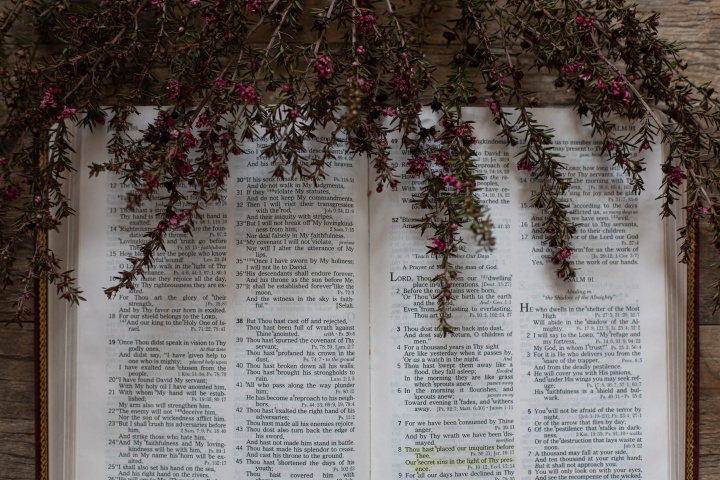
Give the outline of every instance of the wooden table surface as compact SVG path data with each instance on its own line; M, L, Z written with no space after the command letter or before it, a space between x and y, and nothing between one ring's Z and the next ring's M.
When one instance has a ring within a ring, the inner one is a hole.
M22 326L0 324L0 479L27 480L35 478L33 323L27 323ZM707 228L701 230L700 265L701 269L700 334L700 480L720 479L720 314L712 316L712 294L708 288L720 272L713 264L720 258L709 245ZM720 1L652 0L641 3L638 8L640 12L653 10L661 13L661 34L667 38L683 42L686 48L683 57L690 62L689 74L699 82L711 81L720 86ZM0 291L0 318L6 318L10 308L11 291Z

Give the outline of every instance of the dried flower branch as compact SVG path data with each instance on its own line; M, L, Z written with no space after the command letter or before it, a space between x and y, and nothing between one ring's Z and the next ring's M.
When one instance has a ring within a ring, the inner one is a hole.
M452 264L463 241L459 232L468 226L480 247L491 249L495 242L488 212L475 191L483 186L483 174L475 162L471 129L462 117L462 107L484 101L498 126L498 135L520 150L516 165L540 186L531 201L542 213L544 233L559 277L572 278L575 225L569 215L572 207L563 196L570 186L563 161L552 149L553 128L539 124L531 113L539 98L524 86L533 69L555 76L554 87L568 91L577 111L603 140L603 155L625 172L635 192L643 190L644 160L633 153L666 144L668 153L663 163L662 215L672 215L670 205L681 200L689 213L686 227L681 230L684 262L693 253L686 229L697 220L707 220L715 233L713 243L720 249L720 209L717 198L720 112L712 87L688 80L677 46L657 36L658 14L640 14L638 7L619 0L578 1L425 0L416 2L333 0L323 7L309 10L296 0L119 0L92 6L40 1L8 3L0 18L3 52L10 52L0 67L0 90L6 106L0 112L0 283L24 283L14 320L19 321L28 313L29 287L36 277L54 281L60 295L75 303L81 299L70 272L64 271L54 253L38 244L28 271L18 268L16 246L25 235L56 228L73 213L60 185L74 173L65 118L92 126L104 125L108 112L100 106L111 105L109 161L94 165L91 172L113 171L131 188L127 207L133 209L154 195L165 199L165 211L107 295L135 286L152 264L170 229L191 233L205 205L224 199L229 157L242 152L245 143L263 136L267 141L261 153L274 162L270 175L322 182L342 137L350 153L367 155L375 170L376 191L396 187L403 173L422 179L422 190L413 200L423 211L417 226L428 238L428 252L439 260L440 273L435 277L441 331L453 332L449 320L457 269ZM140 138L130 137L128 120L136 105L157 105L159 113ZM319 127L333 126L317 157L305 152L303 140ZM428 58L429 42L446 44L446 76ZM392 136L410 154L400 172L389 159ZM418 116L424 104L437 111L437 126L423 127ZM441 9L454 21L443 31L428 29ZM633 121L639 127L630 136L618 132L617 118ZM30 39L14 35L24 24L34 27ZM40 41L53 46L47 56L37 54ZM38 163L50 140L51 154L44 163ZM178 190L180 183L192 186L190 193ZM516 117L506 114L512 106L518 109Z

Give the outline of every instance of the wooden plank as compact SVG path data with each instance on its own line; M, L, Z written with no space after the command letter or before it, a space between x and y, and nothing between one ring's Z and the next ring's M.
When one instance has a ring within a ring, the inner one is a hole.
M700 421L700 441L699 450L701 479L713 479L720 478L720 427L720 411L717 407L720 403L720 326L714 325L700 326L700 395L699 399Z
M0 478L18 480L33 479L35 470L35 446L34 423L35 419L34 388L33 325L28 323L22 327L12 324L0 328L0 396L0 458Z
M720 315L713 315L715 304L714 300L715 292L711 287L720 274L720 270L717 265L720 260L720 252L711 245L712 235L709 226L702 224L699 229L699 246L698 250L699 282L699 307L698 311L699 319L701 325L716 325L720 324Z

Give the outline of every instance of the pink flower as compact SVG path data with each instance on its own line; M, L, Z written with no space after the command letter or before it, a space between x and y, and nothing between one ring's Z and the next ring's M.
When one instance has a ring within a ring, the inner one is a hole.
M180 213L174 215L170 218L169 223L172 227L176 227L181 224L184 219L185 219L185 215L184 213Z
M454 187L457 189L461 189L462 185L460 181L454 176L448 175L440 177L446 185Z
M581 64L568 64L563 67L563 71L566 73L578 73L582 71L583 69L583 65Z
M431 239L433 248L434 248L441 251L446 249L446 243L441 239L437 237Z
M572 249L568 248L561 248L555 253L555 258L560 261L563 261L571 257L572 253Z
M191 7L195 7L199 5L200 4L200 0L190 0L189 4Z
M461 139L464 145L468 146L476 143L476 137L472 133L472 128L470 124L466 123L456 128L455 135Z
M626 97L625 92L626 94L626 86L625 82L622 77L619 76L617 79L612 81L611 85L611 89L614 96L621 97ZM629 98L629 93L628 96Z
M395 90L398 95L402 95L404 93L410 93L412 90L412 86L409 80L408 76L404 75L397 67L394 71L393 77L391 82L394 86Z
M595 88L601 90L605 88L606 86L605 82L601 79L597 79L594 84Z
M44 92L43 97L41 101L39 107L41 111L49 107L55 108L57 105L55 98L54 98L57 93L59 93L59 89L56 87L47 88Z
M227 89L229 82L226 80L222 78L216 78L214 82L215 87L219 90L221 91L225 91Z
M384 108L382 111L383 116L393 118L396 116L396 111L394 107L386 107L388 108Z
M181 100L187 93L187 89L182 83L177 80L173 79L174 80L170 80L166 86L166 90L170 93L170 99L174 101Z
M186 129L184 133L185 133L184 142L184 148L187 149L192 148L198 145L199 143L197 139L195 138L190 129Z
M673 169L673 171L667 175L667 181L673 185L680 186L687 177L682 171L680 167L678 166Z
M239 85L235 87L234 92L235 94L239 94L242 100L247 103L254 104L258 104L261 100L260 96L252 85Z
M75 108L63 107L63 108L59 115L59 118L62 119L70 117L76 114L76 110Z
M431 156L431 157L435 163L445 171L450 171L450 161L447 151L442 150L435 154Z
M263 6L262 0L247 0L246 3L246 11L249 13L255 13L261 10Z
M364 88L367 93L370 94L373 88L375 81L373 80L367 80L359 77L358 81L358 85Z
M368 9L361 9L359 13L353 17L355 24L357 28L360 33L366 33L371 31L377 19L375 16L371 15Z
M212 116L207 113L208 112L204 112L199 115L197 123L196 121L196 127L199 128L207 127L211 125Z
M359 55L363 55L365 52L365 48L362 46L358 46L356 49L356 53Z
M593 29L593 25L598 21L594 18L586 18L579 15L575 18L576 27L580 30L586 30L592 33Z
M8 187L8 188L0 190L0 198L8 202L12 201L18 198L22 195L22 191L14 187Z
M532 171L534 164L528 157L523 157L517 164L517 169L520 170Z
M327 55L322 54L317 57L315 65L315 70L317 74L318 79L322 79L331 77L334 72L334 68L333 63L331 57Z
M626 85L625 81L622 76L618 76L617 79L612 81L610 86L613 96L620 98L625 106L629 105L631 98L630 92L626 90Z
M408 161L408 168L407 173L410 175L417 176L421 174L427 170L426 159L424 158L413 158Z
M485 101L489 108L493 116L494 117L498 117L500 114L500 108L498 104L493 100L489 98L488 97Z
M223 156L219 155L215 155L211 160L211 165L205 169L206 176L210 179L216 179L221 185L224 181L225 177L229 176L229 170L226 162Z
M180 157L178 157L175 161L176 168L179 174L185 176L191 174L194 170L192 165L186 160Z

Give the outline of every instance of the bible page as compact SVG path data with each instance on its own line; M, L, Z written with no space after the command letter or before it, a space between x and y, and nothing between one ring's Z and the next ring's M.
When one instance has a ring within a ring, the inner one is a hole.
M644 193L633 194L622 171L600 155L603 145L570 109L534 110L540 123L555 128L554 148L568 166L565 173L573 182L566 196L571 206L572 220L580 224L575 235L573 255L578 275L570 281L559 280L548 260L555 252L543 242L542 213L530 206L530 197L537 181L517 167L516 149L505 144L488 109L465 109L463 116L474 123L478 167L485 177L477 194L489 206L497 243L493 252L482 251L468 242L456 258L460 275L453 288L454 302L450 321L455 333L444 338L438 331L434 282L437 262L425 254L431 240L412 227L420 215L410 201L418 181L406 175L396 191L371 196L371 275L372 479L485 478L496 480L593 479L669 479L669 441L668 436L664 234L657 200L660 182L659 146L643 153L647 161ZM411 154L399 151L394 160L401 171ZM427 127L434 121L428 114Z
M368 367L368 313L366 168L357 168L339 145L326 180L315 185L271 177L273 166L261 153L263 140L245 146L245 153L232 159L223 205L207 205L191 236L169 227L166 236L166 247L135 291L121 291L113 301L105 298L102 287L111 286L118 271L128 268L127 257L138 254L134 248L156 224L163 207L158 198L131 212L125 208L128 188L110 174L87 180L87 164L104 161L108 133L79 131L77 152L83 162L78 211L78 279L86 298L77 311L76 366L68 376L76 380L74 456L53 478L124 480L147 478L200 479L277 479L369 478L369 464ZM156 112L146 108L134 123L141 129L155 118Z

